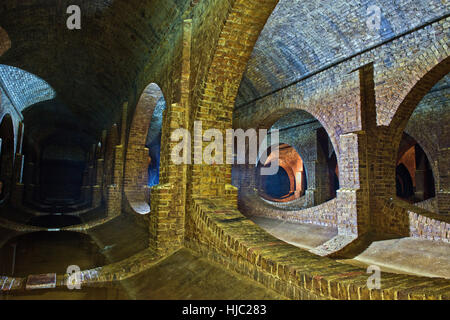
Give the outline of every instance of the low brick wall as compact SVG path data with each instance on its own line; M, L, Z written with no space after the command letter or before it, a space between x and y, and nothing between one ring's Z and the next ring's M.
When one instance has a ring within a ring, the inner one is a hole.
M124 280L134 276L146 270L159 262L160 258L155 255L151 250L144 250L122 261L101 267L81 271L80 274L81 286L94 287L102 286L103 287L112 285L118 281ZM15 278L3 276L0 276L0 291L16 291L25 290L27 278ZM68 274L63 275L57 275L57 287L63 287L67 286L68 278Z
M242 195L239 204L239 210L243 213L248 216L264 217L286 221L311 224L323 226L334 227L338 227L337 210L337 199L335 199L314 207L301 210L290 210L287 208L277 207L267 201L262 199L257 194L248 194L246 195Z
M280 202L272 201L265 199L261 197L260 198L262 201L270 205L281 209L288 210L299 210L306 209L307 207L307 196L303 196L299 198L288 202Z
M193 206L190 211L190 219L192 224L197 229L192 233L196 236L186 242L187 246L202 253L206 257L224 266L230 270L244 275L261 283L265 286L291 299L357 299L361 300L376 299L400 300L407 299L450 299L450 280L435 278L427 278L414 276L382 273L382 288L378 290L370 290L367 286L368 275L364 269L337 262L331 259L317 256L309 252L283 242L273 237L241 214L238 210L230 208L225 201L210 199L198 198L193 201Z
M437 199L435 198L430 198L430 199L420 202L413 204L418 207L434 213L438 213L438 208Z
M383 219L382 229L376 231L381 232L386 231L390 234L402 235L408 237L420 238L428 240L437 241L450 242L450 217L448 216L435 214L419 207L408 203L399 199L394 199L389 201L385 201L384 206L379 206L383 209L379 219Z

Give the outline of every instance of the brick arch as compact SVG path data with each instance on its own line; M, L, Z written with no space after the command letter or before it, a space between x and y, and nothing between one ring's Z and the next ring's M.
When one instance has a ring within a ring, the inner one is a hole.
M263 107L246 108L245 114L239 110L234 115L234 127L243 129L250 128L256 128L269 129L276 121L292 112L299 111L303 111L310 114L318 121L319 121L329 137L333 147L338 156L340 153L339 136L342 129L338 127L339 124L328 120L336 120L333 118L327 119L328 112L323 112L325 107L321 104L314 102L310 104L301 104L293 96L284 98L276 95L273 97L269 97L267 101Z
M420 55L412 57L410 61L405 61L406 65L401 72L394 73L390 78L384 79L387 85L397 89L391 91L387 94L382 90L376 90L377 118L377 123L379 126L404 127L418 104L434 85L450 71L450 60L449 51L443 46L445 41L435 42ZM375 81L378 81L378 74Z
M0 156L0 179L3 183L2 194L1 192L0 196L1 201L7 200L11 192L13 173L14 154L15 142L14 127L12 118L10 114L5 114L2 118L0 124L0 137L1 141Z
M231 8L220 35L210 67L206 76L197 107L194 111L194 120L203 122L203 127L205 131L214 128L224 130L231 128L233 111L239 87L248 62L256 42L267 20L277 4L279 0L236 0L231 2ZM231 183L231 165L208 166L194 165L192 174L199 183L192 183L192 193L207 196L219 196L225 194L225 186ZM212 176L216 177L216 183L212 185L208 182ZM204 188L204 183L208 183L208 187Z
M439 179L438 174L438 169L435 162L436 160L437 150L435 150L434 146L426 139L425 134L427 133L420 133L420 134L409 132L405 129L405 134L409 135L422 149L430 165L432 174L433 176L435 186L435 190L438 190L438 183ZM399 153L407 151L405 150L399 150Z
M308 154L305 150L301 149L301 146L297 145L296 145L292 142L295 142L288 139L280 139L278 143L274 143L270 145L267 145L265 151L261 148L258 149L259 153L258 154L257 162L257 166L260 166L261 164L260 160L263 155L263 153L267 151L268 150L274 149L275 147L283 145L287 145L291 147L295 150L302 160L303 162L307 160L304 159L308 159L306 155ZM260 146L264 144L262 142L262 144Z
M0 25L0 56L4 54L5 52L9 50L11 46L11 42L7 33Z
M250 128L261 129L270 129L270 127L280 119L285 116L292 112L301 110L306 111L306 110L288 107L284 104L280 104L282 103L271 105L269 102L263 110L254 110L257 112L246 112L246 114L241 113L239 109L234 113L233 126L236 128L246 129ZM248 110L253 111L250 107Z
M339 155L339 146L338 142L333 138L336 136L329 133L337 130L332 131L331 127L327 123L323 117L321 117L319 113L321 111L316 109L313 110L299 106L295 108L293 107L280 107L281 104L276 104L276 107L272 109L268 108L264 110L265 117L260 120L257 117L251 125L251 120L246 122L248 126L244 126L247 128L251 128L253 124L255 128L259 128L268 129L272 127L278 120L292 112L299 111L303 111L311 115L318 121L325 131L330 140L332 145L333 151L336 155ZM280 137L280 143L284 142L294 147L304 161L310 161L310 156L306 150L299 143L293 139L284 139ZM339 161L339 157L337 157L337 161L338 169L340 166ZM258 159L260 158L263 151L265 150L261 150L260 154L258 155ZM309 169L306 169L307 174Z
M397 155L403 133L412 114L420 102L436 83L440 81L446 74L450 72L450 56L448 56L430 68L411 86L409 91L406 95L402 94L405 98L398 105L398 107L393 107L396 111L389 126L378 126L379 137L377 150L383 150L384 158L383 162L381 163L386 182L382 184L387 188L377 193L387 196L395 196L395 167ZM416 61L422 61L427 55L423 55Z
M447 74L450 72L450 56L447 57L427 71L412 87L405 96L403 100L398 105L398 107L394 108L396 110L389 128L397 129L396 135L402 134L406 127L408 121L416 108L420 102L433 87L437 83Z
M295 200L301 196L301 195L297 187L300 187L300 191L305 191L305 181L302 179L305 177L303 171L305 168L304 163L305 159L301 155L296 147L289 143L284 142L281 139L280 142L275 144L270 145L266 150L270 150L274 148L278 148L279 152L278 156L279 166L285 170L288 175L290 182L290 189L296 190L296 194L282 200L282 202L287 202ZM294 169L299 169L302 173L302 178L301 182L298 181ZM269 154L266 160L266 164L272 162L273 160ZM282 147L289 149L290 153L283 152ZM273 201L279 201L282 199L267 199ZM294 166L298 166L299 164L302 168L294 168ZM258 163L258 167L262 165L262 163Z
M125 162L124 192L131 207L139 214L146 214L150 212L150 207L147 200L148 196L148 165L149 149L145 146L150 125L158 101L165 96L157 84L151 83L146 87L141 95L136 107L129 132Z

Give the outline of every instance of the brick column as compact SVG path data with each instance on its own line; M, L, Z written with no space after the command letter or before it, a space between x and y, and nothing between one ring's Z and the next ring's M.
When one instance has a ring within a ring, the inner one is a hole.
M19 122L17 137L16 152L14 159L13 185L12 190L11 200L13 205L17 207L21 206L23 202L24 192L24 186L22 183L23 174L24 158L22 154L22 147L24 126L22 122Z
M115 217L120 215L121 214L122 206L122 192L120 188L116 185L111 185L107 187L107 195L106 204L107 216L110 217Z
M20 154L16 154L15 160L14 177L14 184L12 190L11 199L13 206L17 207L21 206L23 202L24 192L24 185L22 182L22 174L23 170L24 156Z
M123 175L123 160L124 162L123 153L123 148L122 144L115 147L114 160L114 165L113 184L108 186L107 187L107 213L108 217L112 217L120 215L122 211Z
M448 149L443 149L439 150L438 163L439 178L438 189L436 192L437 201L438 209L439 214L448 215L450 214L450 173L449 175L450 169L450 149L446 148Z
M425 196L426 180L427 169L425 165L425 155L416 145L415 152L415 158L416 166L415 177L416 187L414 191L415 197L416 198L418 202L425 200Z
M104 164L104 160L99 158L96 162L96 173L95 184L93 187L93 204L92 202L93 207L97 207L101 205L103 201L103 184Z
M102 203L102 191L100 186L96 185L92 187L92 207L97 208L95 207L99 207Z

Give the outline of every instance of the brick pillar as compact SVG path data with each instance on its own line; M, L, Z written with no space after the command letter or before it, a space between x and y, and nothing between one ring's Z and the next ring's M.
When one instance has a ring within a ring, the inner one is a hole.
M21 206L23 202L24 192L24 186L22 182L23 168L24 160L24 156L21 154L16 154L14 164L13 186L12 190L11 199L13 205L17 207Z
M450 173L449 175L450 169L450 149L447 148L439 150L438 165L439 177L438 190L436 190L436 193L438 209L439 214L448 215L450 214Z
M415 157L416 167L415 178L416 186L414 191L415 197L418 202L425 200L425 196L426 180L427 169L425 163L425 155L416 144L415 151Z
M150 237L149 242L150 248L160 255L165 255L182 246L184 239L184 228L185 200L183 196L185 185L183 182L184 170L187 170L187 165L173 165L170 158L172 149L179 143L170 141L171 128L178 128L183 127L184 121L183 108L178 104L167 106L165 113L162 130L161 153L160 184L151 188L151 200L150 229L149 227Z
M342 205L339 209L338 220L338 230L340 235L360 235L368 232L370 227L369 196L367 187L368 183L367 176L367 159L365 156L368 146L365 132L352 133L341 135L340 140L341 144L340 167L340 181L341 187L337 194Z
M304 166L306 171L307 181L307 188L305 192L306 201L306 205L309 207L315 206L316 202L316 162L315 160L313 161L304 161Z
M106 201L107 205L106 204L107 216L110 217L115 217L120 215L121 214L122 206L122 192L120 188L116 185L110 185L107 189L107 197Z
M18 207L22 206L23 202L24 194L24 186L22 182L23 174L24 161L24 157L22 154L23 134L24 130L24 126L22 122L19 122L17 137L16 152L14 159L13 186L11 197L11 202L13 206Z
M107 195L106 199L107 213L108 217L112 217L120 215L122 211L122 202L123 194L122 196L123 188L123 160L124 162L123 153L123 149L124 149L122 145L118 145L113 149L115 150L114 155L113 180L113 184L107 186Z
M117 185L118 187L122 188L123 182L123 178L124 170L123 172L124 156L124 147L123 145L119 145L115 147L114 159L113 174L113 184Z
M100 186L98 185L96 185L92 187L92 205L94 208L99 207L102 203L102 190Z
M108 189L109 185L113 184L114 159L115 155L115 148L119 143L119 135L118 128L117 124L114 124L109 131L107 135L104 149L104 158L103 181L103 195L105 199L107 197Z
M95 183L96 183L93 190L93 206L95 207L100 206L104 199L103 198L103 184L104 164L104 159L99 159L97 160L96 171L96 179Z
M171 159L171 154L174 147L179 143L171 141L170 137L173 130L179 128L191 128L190 100L192 91L190 86L191 82L190 76L191 44L192 20L185 20L183 24L183 44L181 69L180 96L180 102L171 104L166 101L167 106L164 113L162 129L161 142L160 175L160 184L152 188L151 193L151 209L149 234L150 232L149 247L159 255L166 255L174 251L183 246L185 236L185 232L188 182L192 180L189 176L190 172L190 165L186 164L175 165Z

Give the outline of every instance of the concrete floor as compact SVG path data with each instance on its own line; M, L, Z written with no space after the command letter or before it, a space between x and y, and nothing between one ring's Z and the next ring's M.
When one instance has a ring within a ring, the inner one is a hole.
M371 244L365 251L353 259L345 260L337 260L340 262L350 264L361 267L365 267L371 265L376 265L380 267L381 271L424 276L431 277L438 277L450 279L450 244L446 243L412 238L403 238L399 239L376 241ZM253 221L274 236L286 242L301 248L309 250L324 243L334 237L337 233L336 228L331 228L312 225L288 222L266 218L256 217L250 217Z

